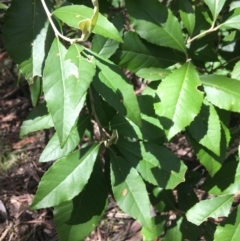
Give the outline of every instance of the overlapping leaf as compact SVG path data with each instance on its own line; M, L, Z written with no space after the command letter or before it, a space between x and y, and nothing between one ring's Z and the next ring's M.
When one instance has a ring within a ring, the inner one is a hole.
M136 142L130 142L119 139L117 145L118 148L122 154L132 167L136 168L144 179L148 182L166 189L172 189L185 180L184 176L187 169L187 167L170 151L167 148L150 143Z
M195 15L194 10L191 3L190 4L189 0L181 0L179 1L180 11L180 15L183 22L190 35L193 33L195 25Z
M210 217L215 218L226 216L229 214L233 199L233 195L223 195L225 196L220 196L205 200L201 201L195 205L190 209L188 211L186 214L187 220L197 225L199 225L203 222L208 218Z
M63 147L72 129L75 124L80 112L84 104L86 93L85 95L86 90L90 83L95 72L94 65L92 66L90 62L86 65L86 60L77 60L85 66L84 73L80 66L79 70L74 63L76 58L81 59L79 53L75 55L75 59L73 57L72 62L68 60L65 61L67 51L61 43L57 37L53 43L49 52L46 62L44 70L43 81L43 89L48 108L53 120L54 126L57 132L61 146ZM70 54L74 47L69 49L68 54ZM76 89L80 89L80 93L76 92ZM83 91L81 91L81 86L83 86Z
M220 151L221 131L221 127L218 115L213 105L210 104L206 102L204 102L202 106L201 110L199 114L194 120L188 128L187 128L192 137L199 143L210 150L217 155L220 155Z
M235 194L239 192L240 190L240 166L239 162L233 161L229 162L227 162L223 164L221 169L213 176L215 177L208 177L204 184L204 189L208 191L211 194L217 195L226 194Z
M224 223L218 226L214 235L214 241L237 241L239 240L240 232L240 207L238 206L224 221Z
M132 167L121 157L117 157L111 154L111 181L113 193L116 201L118 205L123 211L127 213L140 222L142 226L151 231L153 225L151 215L150 203L145 185L141 177L136 170Z
M197 88L201 83L199 79L198 75L196 71L191 63L186 63L181 67L165 78L159 86L156 93L160 97L161 102L154 105L156 113L159 117L162 125L166 131L167 137L170 141L171 138L190 124L199 112L202 104L203 95Z
M240 28L240 15L237 15L233 16L226 20L226 21L219 25L219 28L234 28L239 30Z
M136 125L141 126L141 121L139 105L132 86L131 84L127 82L123 75L116 66L110 66L105 65L99 61L97 61L97 66L100 68L99 79L96 79L93 84L95 88L111 106L135 123Z
M170 10L163 4L156 0L152 0L150 5L148 1L142 0L127 0L126 5L130 16L130 20L134 29L141 37L154 44L167 47L173 48L185 53L186 51L185 45L182 33L181 26L177 19Z
M146 80L153 81L159 80L163 79L171 73L169 70L160 68L148 67L150 68L143 68L136 72L136 75Z
M58 233L59 241L78 241L84 239L91 231L95 229L103 214L107 203L107 197L108 193L107 190L106 185L102 171L100 162L95 164L93 172L87 184L82 192L71 201L65 202L54 208L54 219Z
M81 192L87 183L90 176L92 172L95 161L98 153L99 145L93 145L83 154L84 150L76 151L54 163L48 171L44 175L39 186L31 207L35 209L56 206L63 202L71 200L73 198Z
M35 0L13 0L5 16L3 29L4 43L7 50L16 63L18 64L22 72L31 85L33 82L35 76L42 76L42 67L44 62L45 56L49 49L53 38L53 32L51 28L48 23L47 16L42 6L41 1ZM47 5L50 9L53 5L48 1Z
M240 80L240 61L238 61L235 65L233 70L231 74L231 77L234 79Z
M40 162L46 162L56 160L63 157L64 156L68 155L70 152L74 150L79 143L82 136L85 130L90 119L89 115L83 115L85 116L80 116L77 126L72 130L63 148L62 149L58 138L57 133L54 134L41 154L41 155L39 159Z
M38 131L39 130L48 129L52 127L53 127L52 117L49 114L45 103L43 103L34 108L27 118L23 123L21 126L20 131L20 137L22 137L32 132Z
M73 5L69 6L65 6L57 9L52 14L61 20L68 25L75 28L79 29L79 21L89 18L91 18L93 14L93 9L87 7L83 5ZM92 32L117 41L122 43L122 39L118 31L114 26L106 17L99 13L98 20Z
M157 68L161 67L162 68L167 67L173 65L179 61L184 61L184 55L181 53L179 54L172 50L168 48L160 47L141 41L137 34L133 32L126 32L124 35L124 44L121 45L121 49L117 53L114 59L116 59L115 62L118 62L121 67L124 67L133 72L136 72L144 68L156 67Z
M240 86L240 82L237 80L229 78L224 76L214 75L205 75L200 77L200 79L203 84L206 95L207 100L218 107L229 111L240 112L240 94L239 90Z

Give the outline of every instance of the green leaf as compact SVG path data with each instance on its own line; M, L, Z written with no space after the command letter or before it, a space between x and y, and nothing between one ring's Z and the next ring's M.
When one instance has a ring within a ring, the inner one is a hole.
M35 107L38 103L39 98L42 93L42 79L38 76L34 78L33 83L32 82L29 86L30 88L32 105Z
M200 144L194 139L189 135L187 135L188 140L191 144L200 162L207 170L212 177L220 168L221 168L223 160L218 156L217 156L208 149Z
M115 52L119 46L119 43L113 40L109 39L106 38L98 35L96 35L93 37L92 44L92 48L91 46L92 51L96 52L97 53L105 58L110 58Z
M76 151L69 155L59 160L52 165L44 175L42 178L32 204L30 208L37 209L55 206L59 205L59 204L72 199L82 191L84 187L87 183L90 176L92 172L93 168L99 149L99 145L92 145L83 155L84 149Z
M180 15L181 19L183 22L186 28L191 36L194 30L195 24L195 15L194 10L191 3L190 4L189 0L181 0L179 1L180 7Z
M149 230L152 230L153 226L151 215L150 203L147 191L144 183L141 177L136 170L132 167L121 157L117 157L111 153L111 181L114 197L119 207L125 212L130 215L134 218L144 227Z
M161 102L154 105L156 113L160 117L160 121L166 132L168 140L169 140L180 131L184 130L184 128L190 124L199 112L202 104L203 95L197 88L201 83L199 79L198 75L192 64L188 62L178 69L171 74L166 77L159 86L157 90L157 94L160 98Z
M45 64L43 79L43 89L48 108L53 120L54 126L58 135L61 147L63 147L72 129L75 124L80 112L84 104L85 99L86 95L84 93L86 90L86 83L84 83L84 80L89 77L90 79L92 75L91 71L94 71L91 65L87 65L87 69L83 70L91 73L88 75L84 74L83 84L81 81L81 77L79 77L80 84L76 84L78 77L79 73L82 69L78 69L75 64L68 60L64 61L67 51L61 43L57 37L52 45ZM82 83L85 88L81 94L76 93L76 88L82 88L79 87ZM91 81L89 78L88 83ZM83 65L86 63L83 61ZM72 49L68 50L71 51Z
M79 29L79 22L84 19L91 18L93 14L93 9L87 7L83 5L72 5L70 6L66 6L56 9L53 13L53 15L68 25L75 28ZM117 30L114 26L106 17L99 13L98 20L92 32L114 40L119 42L123 42L121 37Z
M224 223L223 223L218 226L214 235L214 241L237 241L239 240L240 232L240 207L238 206L224 221Z
M146 80L153 81L155 81L163 79L168 76L171 72L169 70L160 68L150 67L148 68L143 68L136 72L136 74L137 76Z
M104 213L105 207L106 209L108 191L107 193L106 185L102 171L100 162L97 161L94 167L93 172L88 182L82 192L71 201L65 202L54 208L54 219L58 233L59 241L78 241L84 239L90 232L96 228ZM69 219L74 222L69 224Z
M219 118L214 106L205 101L202 106L201 110L199 114L187 129L192 137L200 144L207 148L217 155L220 155L220 149L221 131L221 127Z
M114 117L111 121L111 125L112 129L117 129L119 134L127 137L136 138L143 140L152 140L157 139L161 137L163 137L164 134L159 123L159 120L156 118L142 114L141 115L142 119L142 124L141 128L139 127L131 121L119 114L118 114L114 116Z
M240 15L236 15L236 16L231 17L221 24L219 26L220 29L223 29L227 27L228 28L234 28L239 30L240 28Z
M200 79L203 84L206 95L207 100L221 109L224 109L229 111L240 112L240 94L239 90L240 86L240 82L237 80L229 78L224 76L216 75L205 75L200 77Z
M116 55L114 55L114 61L118 63L122 67L126 68L134 73L144 68L151 68L149 67L161 68L168 67L175 64L180 61L184 61L185 59L184 55L171 49L163 47L159 47L143 41L139 38L137 34L133 32L126 32L124 35L124 44L121 45L121 49L116 52Z
M144 39L154 44L171 48L176 49L182 52L186 53L186 50L181 28L181 26L177 19L170 10L163 4L156 0L152 0L150 5L148 1L142 0L127 0L126 5L129 13L132 26L137 33Z
M237 2L234 1L232 2L231 2L229 7L229 11L233 11L232 10L240 7L240 1L235 1Z
M8 8L8 6L6 4L0 3L0 9L7 10Z
M48 112L46 105L46 103L39 104L39 105L33 109L21 126L20 131L20 137L22 137L32 132L38 131L39 130L48 129L54 126L53 125L52 119Z
M240 80L240 61L238 61L235 65L233 70L231 74L231 77L234 79Z
M94 80L93 84L95 88L103 97L108 103L110 105L115 108L115 109L135 123L136 125L141 126L141 119L139 105L132 86L125 78L116 66L108 66L104 64L97 60L97 66L100 68L99 79Z
M218 16L224 5L226 1L227 0L204 0L204 1L208 6L211 12L213 17L213 21L215 22Z
M13 0L5 15L3 29L4 45L8 52L16 63L20 66L19 67L27 80L28 80L29 84L32 84L35 76L42 76L42 69L45 57L50 47L50 45L54 37L52 29L49 25L48 19L46 14L42 6L41 1L35 0ZM47 2L48 8L52 8L52 4L48 0Z
M181 230L180 231L180 227L182 220L183 219L177 219L179 220L174 220L170 223L172 223L170 227L167 228L169 229L167 229L165 234L162 240L163 241L181 241L183 240L183 236Z
M233 195L223 195L225 196L220 196L205 200L201 201L195 205L190 209L188 211L186 214L187 220L197 225L199 225L203 222L208 218L210 217L212 218L216 218L224 216L228 216L228 215L230 211L233 199Z
M41 154L40 159L39 157L39 162L46 162L56 160L63 157L67 155L76 148L76 147L79 143L87 127L87 125L90 119L90 115L83 115L85 116L80 116L77 126L72 130L63 148L62 149L58 138L57 133L54 134Z
M228 194L235 194L239 192L240 190L240 163L237 161L231 161L223 164L221 169L212 177L208 177L205 182L203 186L203 188L209 192L211 194L217 195Z
M117 147L121 153L131 166L137 169L137 170L145 180L154 185L167 189L173 189L180 183L185 181L185 178L184 178L187 167L170 151L166 147L156 145L152 143L134 142L127 142L129 141L119 139L117 143Z

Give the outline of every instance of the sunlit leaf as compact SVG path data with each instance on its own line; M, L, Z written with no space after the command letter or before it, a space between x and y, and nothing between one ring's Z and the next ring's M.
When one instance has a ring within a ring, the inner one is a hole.
M166 77L159 86L156 93L160 97L161 102L154 105L156 113L160 118L160 122L166 131L167 137L169 140L175 135L179 132L185 129L193 120L199 112L202 104L203 95L197 88L201 83L199 79L198 75L194 67L191 63L187 63Z
M216 20L225 3L227 1L225 0L204 0L205 2L208 6L212 14L214 22Z
M216 218L226 216L229 214L233 199L233 195L223 195L225 196L220 196L205 200L201 201L195 205L190 209L188 211L186 214L187 220L197 225L199 225L203 222L207 220L206 219L210 217L212 218Z
M95 161L98 153L99 145L92 145L87 151L84 155L82 154L85 150L76 151L69 155L59 160L52 165L42 178L36 194L32 203L31 207L35 209L56 206L63 202L71 200L73 198L81 192L87 183L92 172Z

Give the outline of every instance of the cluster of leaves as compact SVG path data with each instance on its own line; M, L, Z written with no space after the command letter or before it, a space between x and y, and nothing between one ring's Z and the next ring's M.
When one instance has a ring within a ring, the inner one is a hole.
M240 57L239 53L240 7L239 1L221 0L211 0L197 1L191 0L167 1L125 0L125 5L117 11L117 16L110 12L107 19L107 10L109 6L117 6L118 1L99 0L101 14L91 36L91 48L76 42L69 44L55 35L40 0L14 0L6 13L3 32L6 48L18 66L30 85L32 102L35 107L20 129L23 136L35 131L54 127L56 131L40 156L40 162L55 161L42 178L31 207L35 209L50 207L54 207L54 217L60 240L80 240L87 236L96 226L104 214L108 201L108 195L112 194L118 205L122 210L140 222L145 240L152 240L163 234L163 240L196 240L203 235L207 241L237 240L239 235L240 215L240 208L233 204L239 193L240 179L240 169L238 148L229 151L229 147L238 140L239 130L236 115L240 110ZM65 1L54 6L52 2L46 0L47 7L52 10L52 18L59 29L64 29L67 36L76 37L79 21L91 17L94 9L80 4L90 2L73 0ZM201 188L212 197L205 200L199 200L194 190L195 185L203 180L201 174L193 171L169 149L164 145L180 132L185 136L192 147L200 163L207 171ZM140 95L135 95L133 86L122 70L123 68L138 76L146 86ZM176 212L176 219L168 225L168 216L157 215L169 211ZM227 217L218 227L208 218ZM156 215L151 215L151 207L155 207ZM39 102L39 96L44 96L44 102Z

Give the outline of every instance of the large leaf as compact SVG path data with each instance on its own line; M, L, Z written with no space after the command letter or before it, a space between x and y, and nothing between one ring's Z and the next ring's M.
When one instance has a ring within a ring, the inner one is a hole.
M223 164L221 169L213 176L215 177L208 177L205 182L203 188L209 192L211 194L217 195L226 194L235 194L239 192L240 190L240 163L237 161L232 161Z
M124 44L121 45L121 50L117 51L116 56L114 56L115 61L118 62L121 67L124 67L133 72L136 72L144 68L156 67L157 68L161 67L162 68L170 66L180 61L184 61L184 55L179 52L180 54L177 53L171 49L152 45L152 44L141 41L137 34L133 32L126 32L124 35Z
M214 22L215 20L216 22L216 20L218 16L218 15L222 9L224 4L225 4L226 0L204 0L205 2L208 6L212 14Z
M47 53L50 47L51 43L53 39L53 32L51 28L47 19L47 16L42 6L41 1L37 0L13 0L4 18L3 33L5 47L10 54L13 59L19 66L25 76L31 85L34 81L34 76L42 76L42 69L46 53ZM48 7L51 8L52 4L48 0Z
M85 95L92 81L96 71L95 60L93 57L88 59L84 58L80 54L82 50L82 46L77 44L72 44L74 45L71 45L66 54L65 59L66 60L72 63L77 67L78 73L77 75L74 75L72 71L70 70L68 75L68 79L66 81L66 89L69 94L69 97L74 107L76 107L81 100L85 98Z
M239 93L240 86L240 82L237 80L229 78L224 76L212 75L205 75L200 77L201 82L203 83L204 89L206 93L206 97L208 101L222 109L224 109L230 111L240 112L240 91Z
M79 71L75 64L67 60L65 62L65 56L67 52L65 48L61 43L57 37L53 43L49 52L45 65L43 79L43 89L48 108L53 120L54 126L57 132L60 141L61 147L63 147L79 115L79 113L83 106L85 99L86 95L82 93L83 94L76 93L75 85L79 86L77 83L78 79L81 83L81 77L79 77ZM92 66L88 66L84 71L88 72L93 71ZM86 75L85 74L82 80L85 80ZM92 74L86 76L90 78ZM88 80L89 83L92 80Z
M201 83L199 79L198 75L194 67L191 63L186 63L181 67L165 78L159 86L157 90L157 94L160 98L161 102L154 105L155 107L156 114L160 116L160 121L162 125L166 131L167 137L169 140L176 134L181 131L190 124L199 112L202 104L203 95L197 88Z
M212 218L216 218L224 216L228 216L232 203L233 199L233 195L223 195L225 196L220 196L216 197L206 200L201 201L195 205L190 209L188 211L186 214L187 220L197 225L199 225L203 222L208 218L210 217Z
M58 138L57 133L54 134L41 154L41 155L39 159L40 162L46 162L56 160L63 157L64 156L68 155L70 152L74 150L79 143L81 138L85 131L90 119L89 115L83 115L85 116L80 116L77 126L72 130L63 148L62 149Z
M136 170L132 167L121 157L117 157L113 154L111 154L111 181L113 193L116 201L118 205L122 210L130 215L138 221L143 226L147 229L151 231L153 225L151 217L150 201L149 200L147 191L144 183L141 177Z
M214 241L237 241L239 240L240 232L240 208L239 206L223 221L225 222L218 226L214 235Z
M176 187L179 183L184 182L185 178L184 178L187 167L170 151L165 147L156 145L152 143L134 142L130 142L119 139L117 145L118 148L122 154L132 167L136 168L144 179L150 183L166 189L172 189Z
M53 127L52 117L49 114L46 105L46 104L47 103L39 104L39 105L33 109L21 126L20 131L20 137L22 137L32 132L38 131L39 130L48 129L52 127Z
M69 6L66 6L59 8L53 12L53 15L60 19L61 20L68 25L75 28L79 29L79 22L85 19L90 18L92 17L93 13L93 9L87 7L83 5L73 5ZM122 39L117 30L112 23L108 21L106 17L99 13L98 20L92 32L117 41L122 43Z
M141 126L141 121L139 105L132 86L125 78L122 73L120 73L119 69L114 66L108 66L104 64L97 60L97 66L100 68L99 79L94 80L94 85L95 89L99 92L108 103L110 105L115 108L115 109L135 123L136 125Z
M84 149L79 150L81 151L76 151L54 163L50 168L44 175L40 183L36 194L31 207L35 209L56 206L63 202L71 200L73 198L81 192L87 183L90 176L92 172L95 161L98 153L99 145L92 145L83 156Z
M181 0L179 1L180 11L180 16L186 28L191 36L194 30L195 24L195 15L194 10L191 3L190 4L189 0Z
M126 3L130 18L131 23L134 29L141 37L154 44L167 47L173 48L185 53L186 51L185 45L182 33L181 26L177 19L170 10L163 4L156 0L152 0L150 5L148 1L142 0L127 0Z
M95 164L93 171L89 180L82 192L72 200L64 203L54 208L54 219L58 233L59 241L77 241L81 240L87 236L91 231L95 229L103 214L107 203L107 196L108 194L105 181L103 175L100 161Z
M188 128L187 128L192 137L199 143L210 150L217 155L220 155L220 151L221 131L221 127L218 115L213 105L210 104L206 102L204 102L202 106L201 110L199 114L194 120Z

